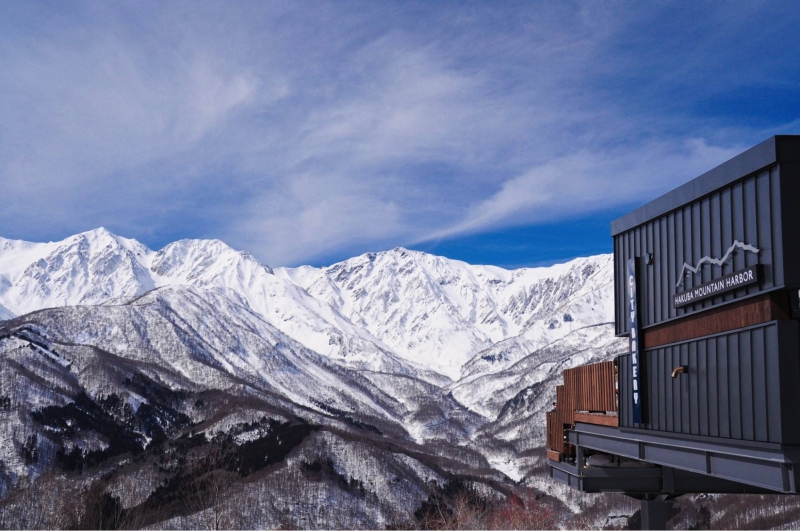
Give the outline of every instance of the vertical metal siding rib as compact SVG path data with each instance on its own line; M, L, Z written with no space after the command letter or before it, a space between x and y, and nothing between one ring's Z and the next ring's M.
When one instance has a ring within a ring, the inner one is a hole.
M690 253L691 251L687 246L687 231L688 227L687 216L687 210L685 206L676 213L676 219L678 222L676 229L676 248L678 251L678 258L676 265L687 263L692 264ZM684 281L684 289L689 289L693 287L694 281L694 275L689 274L683 277ZM688 306L677 311L678 315L684 315L688 310Z
M756 177L750 177L744 181L743 185L744 205L744 242L758 246L758 223L756 200ZM746 267L759 263L759 256L755 254L747 252L742 253ZM746 287L744 291L748 294L756 293L760 289L758 285Z
M691 256L691 262L693 265L697 263L699 258L703 256L701 246L702 236L700 222L700 202L696 201L691 206L691 220L690 231L688 235L689 241L689 245ZM700 275L693 275L693 279L696 285L701 285L709 274L709 269L705 267L700 270ZM698 305L701 309L703 306L703 302Z
M673 282L673 276L669 271L668 234L668 225L666 217L662 217L659 222L661 236L659 256L656 258L659 262L662 278L661 288L662 292L662 319L667 320L670 316L670 311L671 307L670 298L670 286Z
M671 412L668 403L669 398L667 394L667 381L664 377L666 360L666 350L661 348L656 351L658 362L658 370L656 374L658 381L658 387L660 407L660 413L658 423L655 424L657 430L665 431L668 429L667 425L668 413Z
M769 442L780 442L782 437L781 414L781 404L780 387L777 382L780 382L779 365L779 350L777 338L777 326L771 326L764 330L764 348L766 363L767 401Z
M745 214L744 209L743 186L742 183L737 183L732 186L732 203L733 239L744 242L746 238L744 226L744 218ZM741 269L745 267L745 253L736 251L733 255L733 271Z
M783 235L783 229L781 221L780 186L780 169L776 166L770 170L770 211L772 214L772 233L773 265L774 285L782 285L785 280L782 243Z
M647 274L640 267L638 273L639 276L638 280L639 284L638 317L640 321L640 326L646 326L649 324L648 319L648 313L647 309L648 305L647 280ZM633 257L642 257L644 254L645 227L640 227L634 230L635 238L635 249Z
M756 221L756 240L761 251L758 258L761 263L765 265L763 272L766 286L772 284L774 280L773 275L773 248L771 234L771 222L768 208L770 197L770 171L760 173L756 179L755 194L756 196L755 201L758 206Z
M723 248L727 248L733 240L733 227L731 223L724 222L724 220L731 220L732 198L731 188L726 188L721 191L720 201L721 205L721 221L722 245L720 248L720 253L725 252ZM730 262L725 264L721 268L721 274L724 275L731 273L733 269ZM723 295L723 300L730 300L733 296L731 293Z
M682 226L680 210L671 216L672 227L671 244L671 262L674 264L675 272L674 278L678 281L678 273L681 269L684 262L683 258L682 243ZM671 317L682 315L682 310L671 308ZM670 287L671 295L674 293L674 284L671 283ZM684 282L684 287L687 285Z
M645 276L647 280L647 288L646 290L648 303L647 308L648 324L656 323L656 314L655 309L657 305L656 287L654 273L654 269L652 264L644 266L646 272ZM654 228L652 223L646 224L646 243L643 256L647 256L647 254L652 252L654 248L653 243L654 238L653 233Z
M676 420L676 424L683 433L690 433L690 413L689 402L690 402L688 378L683 375L675 379L678 383L679 393L677 397L678 401L676 411L679 416ZM673 367L684 366L688 366L688 353L690 344L683 343L677 351L677 361Z
M739 342L736 334L725 336L729 355L729 394L730 406L731 438L742 439L742 424L741 373L739 353Z
M693 248L692 243L693 239L692 214L692 204L683 207L683 233L682 231L683 243L684 261L695 266L697 260L693 255ZM688 277L687 287L692 288L699 284L699 276L691 273ZM684 308L682 313L686 314L692 308Z
M615 320L615 333L618 335L623 333L623 322L621 313L621 307L623 299L620 295L620 289L623 284L623 280L620 274L620 264L624 261L624 257L621 252L620 245L621 236L618 235L613 238L614 252L614 262L613 266L614 280L614 288L615 298L614 302Z
M754 410L753 414L754 424L754 435L756 441L767 442L769 430L768 423L767 390L768 385L766 373L764 346L764 328L753 329L750 335L751 343L752 369L753 396Z
M615 257L615 303L616 315L615 326L617 335L626 332L624 317L622 310L623 298L621 291L624 284L624 278L621 272L621 265L624 261L625 257L622 242L624 238L624 234L614 237Z
M755 440L753 412L754 411L753 396L753 376L751 350L751 335L750 331L745 331L738 334L738 344L740 360L740 370L742 433L742 438L746 440Z
M699 367L697 351L698 346L697 342L693 342L688 345L689 349L688 356L688 367L689 409L690 433L697 435L700 433L699 423L700 417L700 394L698 382L699 373L698 372Z
M706 436L710 434L709 425L709 403L708 399L710 384L708 370L709 363L708 362L707 341L702 340L697 343L697 358L696 373L698 392L698 433Z
M712 223L710 231L711 243L711 252L708 256L718 257L722 257L722 239L724 236L722 226L722 195L719 193L715 193L711 199L711 213Z
M648 364L645 368L648 376L648 388L646 392L648 395L648 416L646 419L646 426L650 429L655 429L655 423L660 417L660 403L658 391L658 381L656 375L658 366L657 351L650 350L645 352Z
M709 436L720 436L719 393L719 386L718 382L719 372L717 358L717 343L715 337L705 341L708 354L709 397Z
M700 213L698 226L697 228L700 232L696 248L697 256L711 256L710 249L710 198L703 198L699 203ZM708 268L704 268L702 272L701 280L702 284L711 280L713 271ZM709 299L701 303L701 307L705 308L710 307L714 302Z
M717 352L718 370L719 398L718 397L720 428L720 437L731 438L731 421L729 393L729 385L730 379L728 365L728 342L726 336L721 336L714 339L716 343Z
M618 356L616 360L618 372L617 374L618 384L618 417L620 426L628 426L627 415L627 402L623 392L627 371L625 361L622 356Z
M672 348L668 348L664 349L659 349L660 353L663 357L663 362L659 376L661 380L666 382L664 398L666 408L665 423L665 431L674 431L674 400L673 396L674 386L674 381L670 381L665 378L667 368L672 365L673 361L672 356Z
M660 219L655 219L652 224L653 232L653 242L652 246L653 260L652 266L653 272L653 287L654 293L653 304L654 316L653 323L662 321L662 308L663 304L662 289L663 281L661 275L661 268L660 245L661 238Z

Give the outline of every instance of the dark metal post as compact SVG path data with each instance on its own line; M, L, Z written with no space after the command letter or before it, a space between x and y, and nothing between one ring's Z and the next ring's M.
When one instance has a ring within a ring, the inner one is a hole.
M641 500L641 530L665 530L667 521L667 509L665 497L660 495L653 500Z

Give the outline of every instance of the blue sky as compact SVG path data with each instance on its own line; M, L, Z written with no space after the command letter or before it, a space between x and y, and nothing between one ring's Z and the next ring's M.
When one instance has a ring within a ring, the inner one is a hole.
M694 177L772 135L800 132L799 8L793 2L702 3L638 2L140 2L3 2L0 9L0 236L38 241L53 240L100 226L156 248L180 238L218 238L273 265L328 264L357 254L403 246L470 261L511 267L546 264L610 250L609 220Z

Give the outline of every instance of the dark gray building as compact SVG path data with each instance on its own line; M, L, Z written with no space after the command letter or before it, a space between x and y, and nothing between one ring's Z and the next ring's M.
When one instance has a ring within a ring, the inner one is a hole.
M595 492L624 492L652 502L689 492L797 492L800 460L800 424L794 411L800 407L800 343L798 290L800 286L800 136L775 136L676 189L612 222L614 245L616 334L630 338L631 352L602 367L589 366L565 371L565 385L559 388L556 408L548 414L548 445L552 476L578 489ZM587 465L604 459L618 466ZM662 512L661 506L651 503L646 510ZM636 469L619 465L626 458Z

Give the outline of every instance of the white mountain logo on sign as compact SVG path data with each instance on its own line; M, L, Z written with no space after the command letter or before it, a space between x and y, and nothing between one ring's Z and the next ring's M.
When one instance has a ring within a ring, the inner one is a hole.
M754 246L734 240L733 244L728 249L721 259L714 259L709 256L705 256L700 259L695 267L693 267L687 263L684 263L680 273L675 287L678 288L682 286L688 270L692 273L697 273L704 263L709 263L715 265L721 266L730 259L731 255L735 252L737 248L740 249L758 254L760 250Z

